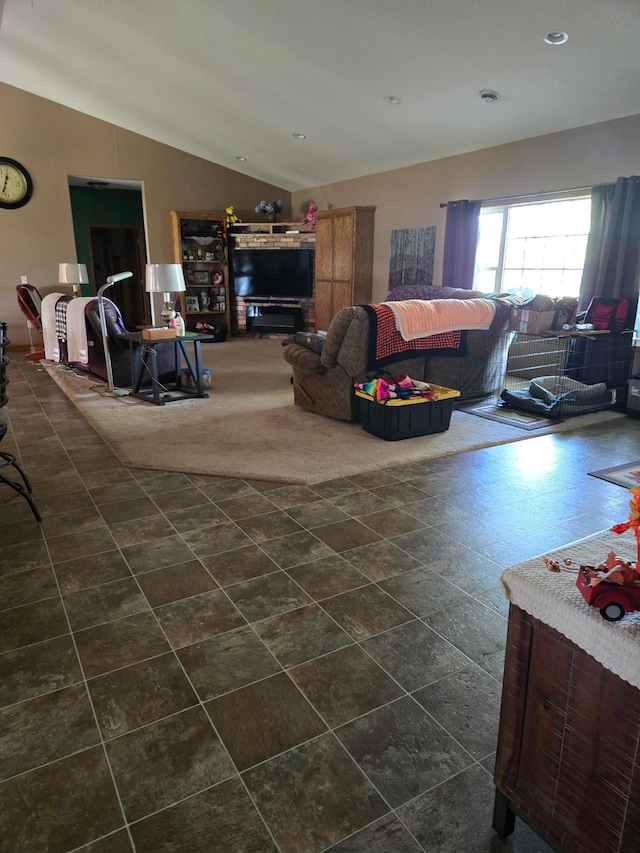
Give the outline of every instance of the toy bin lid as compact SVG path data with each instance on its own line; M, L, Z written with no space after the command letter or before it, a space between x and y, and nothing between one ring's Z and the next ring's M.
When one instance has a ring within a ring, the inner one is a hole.
M460 396L460 391L437 385L433 383L429 383L430 388L437 393L437 399L432 399L417 396L406 398L395 398L383 401L376 401L374 397L360 390L355 391L356 396L371 402L377 402L381 405L390 406L402 406L415 404L441 402L443 400L455 398Z

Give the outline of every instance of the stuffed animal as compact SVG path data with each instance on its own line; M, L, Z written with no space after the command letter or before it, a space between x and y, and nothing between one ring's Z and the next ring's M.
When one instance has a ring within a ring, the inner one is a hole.
M235 213L233 206L228 206L225 211L226 213L226 225L232 225L243 222Z
M311 226L311 228L315 228L316 220L316 216L317 206L312 202L309 203L309 208L307 213L302 221L303 224L307 224Z

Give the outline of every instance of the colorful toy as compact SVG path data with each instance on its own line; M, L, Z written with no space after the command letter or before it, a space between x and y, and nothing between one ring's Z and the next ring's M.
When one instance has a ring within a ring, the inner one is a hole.
M548 558L543 558L547 569L553 572L571 571L579 573L575 584L588 605L599 608L602 618L612 622L619 621L626 614L640 609L640 573L637 568L640 563L640 488L633 486L630 490L631 494L629 521L612 526L611 532L619 534L629 530L633 530L638 548L636 566L610 552L605 561L596 566L580 565L578 569L562 568L559 562ZM564 559L564 566L569 567L573 562L569 559Z
M615 622L623 618L625 614L640 609L640 579L636 571L628 564L623 570L623 575L634 576L635 580L621 582L611 579L611 571L607 572L608 577L603 577L600 568L586 567L581 566L576 584L586 602L591 606L598 608L602 617L607 621ZM613 574L620 575L620 572L614 571Z
M315 228L316 220L316 213L318 209L316 205L310 201L309 206L307 213L302 221L303 224L307 224L311 226L311 228Z
M230 206L225 209L226 215L226 222L227 226L243 222L235 213L233 206Z

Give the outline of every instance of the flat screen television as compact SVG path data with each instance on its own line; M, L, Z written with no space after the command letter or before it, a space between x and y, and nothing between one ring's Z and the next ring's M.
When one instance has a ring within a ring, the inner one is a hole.
M309 249L235 249L231 254L234 287L236 295L246 298L310 298L313 294L314 252Z

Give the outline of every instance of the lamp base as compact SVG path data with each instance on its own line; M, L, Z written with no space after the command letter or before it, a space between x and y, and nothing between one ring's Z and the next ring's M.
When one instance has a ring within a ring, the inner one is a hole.
M108 390L104 392L102 396L104 396L116 398L130 395L132 391L128 390L119 388L115 388L112 390Z
M175 319L176 315L169 293L164 293L164 307L160 312L161 318L162 316L166 329L171 328L171 322Z

